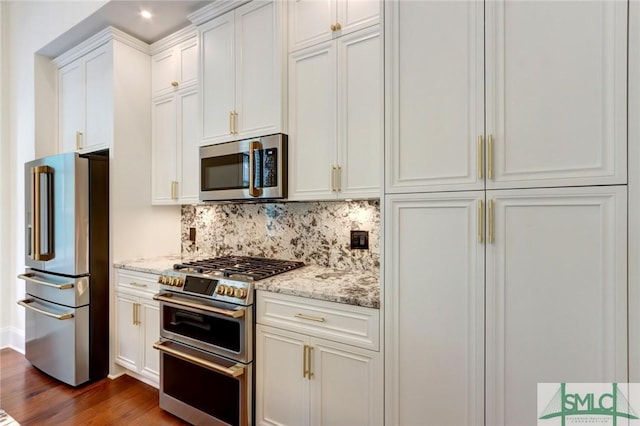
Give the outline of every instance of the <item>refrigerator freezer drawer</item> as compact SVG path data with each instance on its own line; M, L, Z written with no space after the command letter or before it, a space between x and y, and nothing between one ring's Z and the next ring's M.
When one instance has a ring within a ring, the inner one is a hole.
M25 308L26 318L26 330L25 357L38 369L59 380L73 386L79 385L89 380L89 307L69 308L47 302L27 294L27 299L17 302Z
M27 270L26 273L18 275L18 278L25 280L26 286L26 293L46 301L72 308L90 304L90 280L89 276L79 277L75 278L59 276L31 270Z

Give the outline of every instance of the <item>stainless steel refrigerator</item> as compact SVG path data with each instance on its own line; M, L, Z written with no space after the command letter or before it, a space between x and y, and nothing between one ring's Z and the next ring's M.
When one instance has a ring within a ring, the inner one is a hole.
M25 225L25 256L26 272L18 276L26 283L26 298L17 302L25 308L25 355L32 365L54 378L73 386L105 377L108 372L109 346L109 249L109 165L107 152L82 156L76 153L60 154L25 163L26 214Z

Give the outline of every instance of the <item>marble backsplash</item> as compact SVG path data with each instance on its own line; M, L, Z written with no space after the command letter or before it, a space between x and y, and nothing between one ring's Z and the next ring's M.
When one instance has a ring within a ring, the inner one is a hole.
M232 255L260 256L302 261L306 263L335 268L377 272L380 266L380 205L378 200L361 201L295 202L267 203L243 203L184 205L182 209L182 256L187 257L198 257ZM369 250L350 250L350 230L369 230ZM196 228L195 243L189 240L190 228Z

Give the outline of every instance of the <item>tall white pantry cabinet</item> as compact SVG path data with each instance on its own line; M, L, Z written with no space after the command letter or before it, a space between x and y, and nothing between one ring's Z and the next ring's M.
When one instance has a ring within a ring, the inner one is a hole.
M528 425L537 423L537 382L628 382L627 261L627 5L626 1L531 2L501 1L420 2L392 0L385 5L386 104L385 179L385 271L386 425L432 424L443 425Z

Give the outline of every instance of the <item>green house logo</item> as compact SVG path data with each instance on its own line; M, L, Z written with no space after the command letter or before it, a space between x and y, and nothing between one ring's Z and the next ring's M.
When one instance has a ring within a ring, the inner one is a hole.
M584 384L572 384L573 391L567 391L567 383L560 383L557 390L540 415L538 420L545 420L559 418L561 426L565 426L568 419L571 424L586 424L601 423L608 416L607 425L611 419L613 426L617 426L618 418L631 419L639 419L638 415L631 406L628 399L621 390L618 383L606 384L611 387L601 391L595 391ZM538 422L539 426L545 422Z

